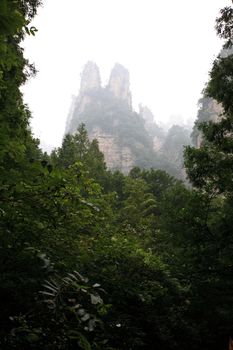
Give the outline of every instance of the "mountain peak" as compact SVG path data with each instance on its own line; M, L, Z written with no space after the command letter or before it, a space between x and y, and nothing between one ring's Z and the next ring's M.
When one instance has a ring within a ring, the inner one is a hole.
M88 61L84 67L84 69L81 75L81 80L80 93L83 94L87 91L95 89L99 89L101 86L101 81L99 69L95 62L89 61Z
M116 63L111 72L108 87L108 89L112 92L115 97L124 101L127 102L128 105L131 109L132 99L130 89L130 82L129 71L122 65L118 63Z

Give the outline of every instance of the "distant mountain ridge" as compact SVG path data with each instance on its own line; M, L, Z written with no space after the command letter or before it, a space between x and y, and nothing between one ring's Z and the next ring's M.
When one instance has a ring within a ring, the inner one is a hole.
M109 169L114 170L120 170L124 173L128 173L135 165L144 168L161 168L178 177L182 177L182 154L183 144L189 144L189 131L181 127L175 128L179 135L179 140L171 145L164 130L155 123L153 114L147 106L139 105L139 113L135 112L132 107L132 95L130 89L130 82L129 73L127 69L118 63L112 69L107 87L102 87L99 69L96 63L89 61L85 66L81 76L81 81L79 95L73 98L67 120L65 133L74 134L80 123L85 123L90 139L97 138L100 150L104 153L106 163ZM178 155L174 158L174 151Z

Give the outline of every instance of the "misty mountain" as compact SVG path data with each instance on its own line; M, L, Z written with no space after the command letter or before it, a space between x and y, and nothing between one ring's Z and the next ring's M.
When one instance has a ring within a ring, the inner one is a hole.
M172 126L168 131L163 129L155 122L153 113L147 106L139 105L139 112L134 111L132 107L132 95L130 89L130 80L128 70L120 64L116 64L111 72L107 86L103 87L101 84L101 79L99 69L96 64L92 62L87 62L81 75L81 83L78 97L73 97L66 125L66 133L74 134L79 124L84 123L87 129L90 139L97 139L99 144L99 149L103 152L107 166L111 170L120 170L127 174L134 166L138 166L142 168L152 168L163 169L167 171L171 174L178 177L184 177L183 170L183 146L190 143L190 131L181 126Z

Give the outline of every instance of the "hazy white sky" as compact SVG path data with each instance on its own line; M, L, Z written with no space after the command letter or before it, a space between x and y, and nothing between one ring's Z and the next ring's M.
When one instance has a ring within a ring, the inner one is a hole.
M179 118L184 120L195 119L197 108L197 103L211 67L211 63L220 50L222 43L216 36L214 29L215 20L220 8L230 4L230 0L64 0L44 0L44 4L33 23L39 30L35 37L28 37L24 44L26 57L35 64L38 71L37 76L29 81L23 89L26 101L31 109L33 117L31 123L34 134L41 139L43 143L54 146L59 146L63 136L66 119L71 101L71 96L79 94L80 74L86 62L91 59L96 62L100 69L103 84L106 84L111 69L116 62L123 64L130 72L134 109L141 103L148 106L154 114L156 121L165 122Z

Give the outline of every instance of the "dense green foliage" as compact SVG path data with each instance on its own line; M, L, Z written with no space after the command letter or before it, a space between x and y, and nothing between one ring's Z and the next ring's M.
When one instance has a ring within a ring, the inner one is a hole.
M5 53L0 58L0 102L1 108L0 189L0 346L2 350L61 349L101 349L112 350L147 349L174 350L182 349L200 350L227 349L228 340L233 331L233 284L232 280L233 242L233 185L232 178L233 152L232 55L218 58L214 63L206 91L208 97L216 99L223 107L223 113L218 123L204 123L200 125L203 135L203 143L199 149L187 147L185 153L186 170L193 187L189 188L162 170L133 168L127 177L119 172L111 172L107 170L96 140L89 142L84 125L80 125L75 133L64 138L62 145L49 156L41 151L30 133L29 122L30 113L23 102L19 87L26 81L28 65L19 44L25 34L34 33L35 29L28 27L39 3L35 0L1 1L0 8L0 51ZM233 17L227 18L222 10L222 24L231 23ZM232 39L222 26L221 32L228 41Z

